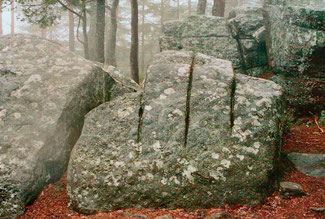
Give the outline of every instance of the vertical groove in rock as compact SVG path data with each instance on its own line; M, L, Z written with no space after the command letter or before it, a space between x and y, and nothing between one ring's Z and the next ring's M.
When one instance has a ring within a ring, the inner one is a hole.
M142 125L143 121L144 105L143 99L144 97L144 93L142 93L140 99L140 106L138 116L139 116L137 132L137 150L139 155L140 155L140 151L141 137Z
M230 105L230 113L229 117L230 119L230 134L232 134L232 131L234 124L235 117L234 112L235 99L236 85L236 77L235 75L232 81L231 87L231 91L230 98L231 96Z
M242 69L245 74L247 73L247 68L245 62L244 56L243 53L243 49L240 42L239 37L240 36L235 36L233 32L231 27L227 21L226 26L228 29L233 38L236 40L239 53L240 56Z
M190 120L190 107L191 93L193 77L194 68L195 62L195 58L196 54L194 53L192 58L192 62L190 68L188 83L187 89L186 106L185 122L185 126L184 143L184 147L188 146L187 145L188 132L189 128Z

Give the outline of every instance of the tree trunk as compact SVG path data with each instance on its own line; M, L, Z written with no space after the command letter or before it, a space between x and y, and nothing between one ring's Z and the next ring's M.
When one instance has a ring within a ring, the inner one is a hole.
M96 33L96 29L97 11L97 3L96 1L92 1L91 3L90 1L90 9L88 10L89 14L89 29L88 33L89 45L89 52L90 60L95 61L97 60L97 52Z
M110 24L110 29L108 37L108 42L106 58L106 62L108 65L117 66L116 57L116 50L117 32L117 17L118 12L119 0L114 0L113 3L111 10L110 20L111 26Z
M161 32L162 32L164 21L164 0L161 0L160 12L161 20L160 18L161 28Z
M207 0L198 0L197 10L197 14L201 15L205 15L207 3Z
M96 29L96 42L97 60L99 62L104 63L105 59L105 0L97 0L97 10Z
M69 21L69 50L72 52L76 51L75 50L75 44L74 27L74 17L72 12L70 11L68 11Z
M180 17L180 0L177 0L177 18L179 21Z
M15 13L14 6L15 8L14 1L14 0L11 0L11 34L14 34L15 32Z
M83 44L84 48L84 55L86 59L89 59L89 46L88 42L87 25L87 19L86 4L85 0L83 0L82 3L83 3L82 6L82 15L83 13L82 22L83 36L84 40Z
M188 0L188 9L189 17L192 13L192 2L191 1L193 0Z
M145 69L145 0L143 0L142 3L142 24L141 41L141 72L144 73Z
M139 84L139 72L138 55L138 51L139 47L138 42L138 4L137 0L131 0L131 50L130 55L131 73L132 79L137 83Z
M0 35L3 35L3 27L2 12L2 0L0 0Z
M214 3L212 11L212 15L215 16L224 17L225 9L225 0L214 0Z

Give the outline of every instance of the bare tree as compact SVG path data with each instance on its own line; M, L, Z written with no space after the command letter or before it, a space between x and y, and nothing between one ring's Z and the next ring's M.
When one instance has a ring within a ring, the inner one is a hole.
M138 41L138 4L137 0L130 0L131 2L131 50L130 55L131 73L132 79L137 83L139 84L139 71L138 56L138 52L139 48Z
M207 3L207 0L198 0L197 10L197 14L201 15L205 15Z
M2 0L0 0L0 35L3 35L3 27L2 12Z
M160 11L160 17L161 29L162 31L164 20L164 11L165 7L164 0L161 0Z
M144 72L145 70L145 0L143 0L142 3L142 23L141 28L142 26L141 37L141 71Z
M118 12L119 0L113 0L113 3L111 8L110 23L110 30L108 36L108 41L106 58L106 62L108 65L117 66L116 57L116 51L117 31L117 24Z
M97 61L103 63L104 63L105 59L105 16L105 0L97 0L97 10L96 29L96 41Z
M215 16L224 17L225 11L225 0L214 0L214 4L212 10L212 15Z
M15 32L15 11L14 6L15 8L14 0L11 0L11 34L14 34Z
M74 37L75 39L74 30L74 16L72 12L70 11L68 11L69 23L69 50L73 52L75 51L75 41Z
M192 13L192 0L188 0L188 12L190 16Z

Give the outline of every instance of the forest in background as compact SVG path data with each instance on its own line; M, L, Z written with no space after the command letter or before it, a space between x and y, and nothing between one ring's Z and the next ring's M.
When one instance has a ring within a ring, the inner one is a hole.
M225 12L217 12L215 8L219 7L223 0L206 1L188 0L141 0L137 1L123 0L107 0L105 1L87 0L1 0L2 9L0 13L0 35L6 33L29 33L53 40L58 41L72 51L94 61L104 62L107 64L116 66L120 69L127 75L130 75L130 52L138 51L138 62L140 77L143 77L146 67L150 62L153 55L159 52L159 37L162 31L163 24L169 21L177 20L193 14L201 14L214 15L217 13L222 13L226 16L230 10L236 6L239 2L238 0L228 0L225 4ZM138 49L135 47L131 50L131 2L136 4L138 10L137 14L138 40ZM98 2L103 5L98 7ZM100 33L97 34L97 26ZM4 28L10 28L10 31Z

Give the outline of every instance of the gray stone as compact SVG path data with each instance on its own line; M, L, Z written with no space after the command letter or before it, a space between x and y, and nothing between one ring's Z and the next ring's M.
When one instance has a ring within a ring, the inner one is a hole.
M158 216L154 218L156 219L173 219L175 218L170 215L161 215L163 216Z
M228 20L228 24L233 36L237 41L242 60L242 68L247 71L253 68L267 66L267 58L265 37L266 37L263 17L262 10L262 6L258 7L253 7L253 9L249 6L245 5L234 9L232 13L232 18Z
M300 185L295 183L289 182L281 182L280 185L280 190L279 188L280 196L283 198L288 199L292 197L297 197L301 196L306 195L306 193Z
M325 213L325 207L311 207L310 209L315 212L320 213Z
M137 214L133 214L126 212L125 214L124 212L124 217L140 219L148 219L148 217L144 215Z
M118 83L109 75L117 69L112 69L108 72L103 71L100 66L69 52L55 42L28 35L7 35L0 38L0 154L0 218L12 218L24 212L24 208L27 203L36 197L45 184L59 179L67 166L71 149L79 136L83 125L84 115L93 108L114 97L132 90Z
M241 68L240 54L238 52L236 40L232 36L227 26L225 19L220 17L200 16L190 16L181 21L176 21L168 22L164 25L163 32L160 41L160 47L162 51L183 49L183 50L199 52L208 55L223 59L231 60L234 64L235 68Z
M72 153L68 170L68 191L71 206L80 212L94 210L108 211L118 208L141 207L193 208L193 202L196 208L206 208L222 206L226 203L236 203L257 204L265 195L265 187L269 182L269 176L274 167L273 163L276 158L281 137L282 98L281 87L273 82L233 73L232 62L204 55L178 51L166 51L155 56L148 70L143 93L123 96L100 106L88 114L81 136Z
M269 64L272 66L275 73L298 76L305 75L311 75L315 77L315 75L319 74L323 75L324 69L325 33L325 12L324 1L320 1L294 0L290 1L282 0L267 0L264 8L265 12L264 14L267 32L267 47L269 58ZM319 61L323 60L323 65L312 66L313 56L318 53L323 54Z
M315 154L295 153L289 153L288 155L288 159L293 163L297 170L298 170L307 175L315 177L320 177L325 178L325 154Z
M223 211L215 213L214 213L204 218L207 219L231 219L231 217L227 212Z

